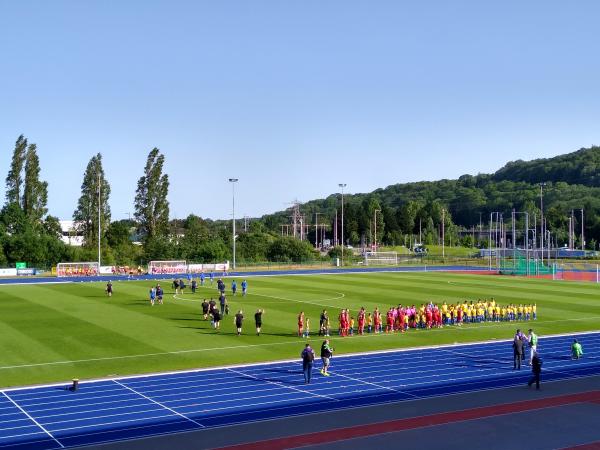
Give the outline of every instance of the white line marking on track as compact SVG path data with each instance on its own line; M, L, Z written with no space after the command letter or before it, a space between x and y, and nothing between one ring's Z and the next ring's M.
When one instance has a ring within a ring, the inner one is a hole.
M122 383L117 380L113 379L112 381L117 384L144 398L149 401L156 404L169 411L191 422L202 428L205 428L205 426L198 422L186 416L151 398Z
M335 401L339 401L338 399L325 395L312 392L294 387L286 385L282 383L269 380L261 379L255 376L236 370L230 368L226 370L228 370L242 376L247 377L263 382L276 385L282 387L299 392L313 396L324 398Z
M389 387L367 381L360 379L348 376L349 375L344 375L338 372L329 371L332 375L336 375L350 380L359 382L365 384L371 385L379 388L382 389L393 391L395 392L404 394L414 398L421 398L417 395L416 395Z
M61 448L65 448L65 446L45 428L38 422L19 405L9 396L6 392L2 391L2 394L14 405L34 423L59 445Z

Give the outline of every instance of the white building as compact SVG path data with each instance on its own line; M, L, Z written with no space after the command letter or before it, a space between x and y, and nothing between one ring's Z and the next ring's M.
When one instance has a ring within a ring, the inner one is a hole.
M84 241L83 235L76 230L75 226L75 222L72 220L59 220L62 232L62 236L61 237L62 241L68 245L75 246L82 246Z

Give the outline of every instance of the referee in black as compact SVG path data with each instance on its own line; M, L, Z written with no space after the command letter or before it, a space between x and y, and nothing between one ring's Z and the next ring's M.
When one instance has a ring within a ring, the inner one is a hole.
M261 336L260 335L262 324L262 315L264 312L264 310L258 308L254 316L257 336Z

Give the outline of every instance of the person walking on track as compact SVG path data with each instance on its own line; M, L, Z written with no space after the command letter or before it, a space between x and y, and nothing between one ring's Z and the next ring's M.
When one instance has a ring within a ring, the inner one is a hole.
M540 382L542 362L537 352L535 352L532 359L532 376L527 383L529 388L535 382L537 391L540 389Z
M303 365L303 372L304 376L305 384L310 384L315 354L309 343L306 343L305 347L301 354Z

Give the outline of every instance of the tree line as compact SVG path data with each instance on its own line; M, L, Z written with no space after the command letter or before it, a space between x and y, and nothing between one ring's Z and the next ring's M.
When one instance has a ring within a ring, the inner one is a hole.
M83 237L83 247L68 246L61 241L62 231L57 217L50 215L47 208L48 183L40 179L40 164L36 145L20 135L15 144L6 183L6 201L0 213L0 266L10 266L21 260L38 267L49 267L61 261L95 261L100 237L103 265L138 265L154 259L184 259L196 262L230 261L232 254L231 221L205 219L193 214L184 219L169 220L169 177L164 171L165 157L157 147L150 151L137 183L134 207L135 213L133 219L112 221L109 203L111 192L100 153L92 156L83 173L80 196L72 216L78 234ZM528 162L512 162L493 174L463 175L459 179L397 184L368 193L344 196L344 244L357 246L374 244L376 235L378 245L440 244L443 234L445 245L487 246L486 231L491 213L501 213L509 230L512 211L529 212L532 228L541 215L539 182L543 181L544 215L557 245L568 241L568 216L572 210L585 210L584 230L587 249L597 248L600 237L600 192L597 169L600 159L600 147L592 147L568 155ZM241 262L310 260L323 257L313 249L318 230L307 226L307 240L301 241L284 235L282 225L289 225L289 210L251 219L248 230L238 227L237 260ZM315 214L319 214L319 222L326 227L319 229L318 240L326 237L332 244L337 229L338 244L341 240L342 219L340 194L334 194L324 199L312 200L300 206L306 223L314 224ZM523 229L524 214L517 214L516 228ZM580 213L575 215L575 226L580 229Z

